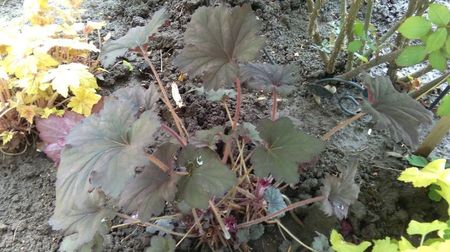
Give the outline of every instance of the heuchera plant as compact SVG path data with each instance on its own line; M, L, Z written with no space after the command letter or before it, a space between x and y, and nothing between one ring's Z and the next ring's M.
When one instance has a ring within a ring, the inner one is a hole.
M298 182L298 166L300 162L307 162L318 156L325 147L322 141L297 130L289 118L277 118L276 99L278 91L282 96L295 82L290 75L294 71L292 67L246 63L256 57L263 44L263 38L257 34L261 24L248 5L231 9L224 7L200 7L193 15L185 34L185 47L175 60L175 64L192 76L202 75L204 88L208 90L236 85L236 111L232 118L227 97L220 100L229 115L231 129L219 126L189 134L172 106L158 73L147 55L146 46L149 37L155 35L168 16L164 9L156 12L148 25L130 30L124 37L106 44L100 56L105 65L109 65L127 50L131 49L140 54L149 65L160 89L161 97L154 87L129 87L117 90L109 97L105 97L103 108L74 126L68 135L56 133L54 138L45 137L55 131L51 123L40 122L41 135L48 146L56 144L63 149L57 174L55 211L49 222L54 229L64 231L65 237L60 246L61 251L101 249L104 234L108 233L110 220L116 217L124 218L126 223L110 228L117 228L130 225L140 225L156 229L167 236L152 238L150 251L173 251L177 245L171 236L198 238L212 248L225 247L234 248L260 236L264 229L259 224L276 218L297 207L319 201L324 201L337 208L351 204L359 190L357 185L344 187L343 183L354 184L355 170L349 171L344 175L326 187L326 196L320 196L286 205L279 185ZM248 80L250 88L272 92L273 98L271 119L263 119L255 126L247 122L240 122L240 107L242 96L241 79ZM172 113L174 130L167 124L160 121L157 112L159 97ZM187 232L183 233L173 230L173 225L163 225L155 220L162 218L170 220ZM71 120L63 129L69 129L73 125ZM67 120L71 114L67 114L61 121ZM351 196L340 195L350 191ZM339 213L346 215L346 208ZM167 134L174 139L167 139ZM285 227L277 220L278 225Z
M92 107L99 101L100 97L96 92L98 88L94 73L96 62L90 56L90 52L99 52L97 48L87 40L88 35L95 30L101 28L102 24L90 22L85 24L77 23L80 12L78 7L83 1L64 1L26 0L23 5L23 16L0 25L0 137L0 148L11 152L16 151L30 131L36 118L46 118L52 115L62 115L67 110L88 116L91 112Z

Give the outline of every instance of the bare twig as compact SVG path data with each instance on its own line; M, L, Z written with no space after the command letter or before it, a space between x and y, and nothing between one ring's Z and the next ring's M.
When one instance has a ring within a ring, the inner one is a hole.
M304 243L288 230L279 220L275 220L275 221L279 227L280 227L288 234L297 242L304 247L309 250L315 252L319 252L315 250Z
M322 140L326 141L330 139L335 133L344 128L351 123L357 120L366 114L360 112L352 117L340 122L328 132L324 135L322 136Z
M307 205L316 202L321 201L326 197L322 196L318 196L313 198L312 198L301 201L288 205L287 207L265 216L258 219L256 219L237 225L237 228L244 228L249 227L256 224L270 220L286 212L301 206Z
M350 9L346 19L344 23L344 25L341 29L339 34L335 42L335 44L332 52L329 58L329 60L326 69L327 73L333 73L335 70L335 62L340 51L345 38L345 36L348 30L351 29L354 23L355 19L362 4L362 0L355 0Z
M183 139L187 139L188 135L188 133L183 124L181 120L176 113L168 97L167 93L163 84L155 67L148 57L146 52L141 46L140 49L141 54L146 62L150 67L154 76L156 77L157 83L162 94L163 94L162 99L165 104L169 110L174 120L176 126L180 135Z
M423 96L427 94L430 91L441 84L442 83L446 81L449 76L450 78L450 72L447 72L445 73L431 81L421 86L420 89L409 93L410 96L416 99L418 99Z
M397 50L378 57L376 57L368 62L357 67L352 70L340 75L336 76L336 78L346 79L350 79L367 70L373 67L393 60L400 54L401 50Z

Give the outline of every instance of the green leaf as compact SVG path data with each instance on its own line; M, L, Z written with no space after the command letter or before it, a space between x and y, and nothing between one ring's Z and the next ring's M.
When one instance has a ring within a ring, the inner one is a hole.
M311 246L314 249L317 251L324 252L333 252L333 251L330 246L328 239L326 236L318 232L316 232L317 234L317 236L315 236Z
M224 140L225 136L224 130L225 130L223 126L216 126L212 128L207 130L199 130L195 132L195 136L190 139L190 143L195 146L200 148L203 147L207 147L213 150L217 149L216 148L216 144L221 140Z
M450 11L446 6L442 4L437 4L435 3L430 5L428 12L428 18L435 24L439 26L446 26L450 21Z
M445 50L448 55L450 55L450 37L449 35L446 41L446 43Z
M450 95L446 95L443 99L441 103L438 108L437 113L440 116L450 116Z
M447 66L447 60L441 52L441 51L437 50L439 51L435 51L429 54L429 59L430 63L433 68L442 72L443 72L446 70Z
M358 20L354 22L353 29L353 33L360 38L364 38L365 37L364 30L364 23Z
M245 228L239 229L236 233L236 235L238 243L246 243L252 240L256 240L260 238L264 233L264 225L260 224L255 224L257 225L253 225L249 228Z
M418 134L419 125L424 124L431 124L433 116L434 115L421 104L406 93L399 93L393 86L389 78L385 76L380 76L373 78L366 76L365 81L365 85L369 93L368 101L364 101L362 105L364 111L372 115L373 118L376 122L375 129L388 129L392 138L397 141L402 141L407 145L412 147L417 145L419 141L419 132Z
M236 233L237 242L240 244L243 243L248 243L246 242L250 241L250 232L249 228L241 228L243 229L239 229Z
M182 52L174 59L174 64L181 68L182 71L188 73L192 76L203 75L203 84L206 89L217 89L222 87L231 85L239 76L239 63L247 62L254 59L264 44L263 38L256 34L260 29L261 21L256 18L248 4L241 7L235 7L230 11L226 6L212 7L199 7L192 16L191 20L184 35L184 39L185 45Z
M410 165L414 166L415 167L424 167L430 162L427 159L421 156L415 155L411 154L413 155L409 155L406 159Z
M332 245L332 248L337 252L364 252L367 248L371 246L371 243L367 241L363 241L363 242L357 245L345 241L342 236L337 231L333 229L330 236L330 241Z
M264 199L266 200L267 204L267 210L268 214L271 214L280 210L287 207L286 203L285 202L279 189L275 188L272 185L265 190L264 195ZM279 216L280 217L284 216L284 214Z
M430 223L423 223L412 220L409 224L407 229L407 233L410 235L420 235L424 237L428 234L435 231L448 229L447 228L447 223L436 220Z
M200 87L198 88L194 88L194 89L197 93L201 95L205 95L206 99L209 101L214 101L212 102L219 101L223 101L221 100L225 97L235 98L236 96L236 91L233 89L228 89L220 88L216 90L205 90L204 87Z
M108 67L114 64L117 57L121 57L129 50L141 46L149 42L149 37L158 32L158 28L163 25L169 16L164 7L153 14L153 16L149 23L142 27L138 27L132 28L122 37L116 40L108 40L103 46L100 53L99 58L103 66Z
M419 39L427 34L431 29L432 25L430 21L423 17L419 16L414 16L407 18L401 25L398 30L403 36L409 39Z
M238 132L239 136L246 137L248 137L253 143L258 144L262 143L263 141L259 133L256 128L256 126L248 122L244 122L238 126Z
M436 202L439 202L442 198L442 197L439 192L440 192L440 186L436 184L431 184L429 188L428 197L432 200Z
M158 236L153 236L151 240L151 246L147 248L146 248L145 252L175 252L176 247L176 243L174 239L172 237L168 236L164 237Z
M255 224L257 225L252 225L250 228L250 240L256 240L260 238L264 233L265 229L263 224Z
M380 240L374 240L374 245L372 249L372 252L397 252L398 250L398 244L395 243L395 239L393 242L389 237L384 238L386 239Z
M255 174L260 177L266 177L270 174L279 181L283 181L287 183L294 183L298 181L298 164L302 162L307 162L311 160L316 156L324 149L324 145L322 141L316 138L297 131L294 126L291 120L287 118L281 118L275 121L264 119L259 122L257 129L260 133L261 138L265 141L266 145L262 145L257 147L251 159L255 170Z
M334 215L340 220L341 220L347 217L349 206L357 200L360 190L359 185L355 183L355 178L357 170L358 164L357 160L355 159L351 161L349 166L342 171L339 177L333 176L327 174L323 182L323 185L320 189L322 194L325 198L322 202L321 209L329 216Z
M186 202L191 208L206 208L208 205L208 200L213 196L221 196L237 183L237 179L232 171L220 161L216 153L210 149L206 148L202 148L198 149L191 145L186 146L188 147L183 148L178 158L178 163L180 167L184 167L189 172L189 176L184 176L180 179L177 198Z
M426 187L433 183L436 183L438 179L442 177L442 175L446 175L448 173L445 169L445 159L439 159L431 162L421 170L415 167L405 169L401 174L398 179L399 180L405 182L412 182L414 187Z
M361 40L354 40L350 42L347 47L348 51L353 53L358 51L359 50L360 50L363 44Z
M417 64L421 62L426 58L427 52L425 46L408 46L404 48L395 61L398 66L409 66Z
M164 209L166 201L172 201L175 197L177 190L176 185L180 177L175 174L170 175L159 168L154 164L152 162L149 166L143 167L135 177L129 181L120 197L119 205L121 206L129 212L136 212L140 220L146 221L153 215L160 215ZM175 155L179 148L179 146L171 143L166 143L158 147L158 148L153 155L167 166L172 169L174 168Z
M242 81L246 81L247 85L251 88L257 91L261 91L270 92L275 89L277 93L286 96L292 92L295 88L294 84L295 85L298 81L298 67L294 65L289 65L285 66L273 64L267 64L251 63L253 64L241 65L241 73Z
M447 36L447 29L442 27L443 28L439 28L428 37L426 41L426 48L427 52L433 52L438 50L442 47L443 47L446 42Z

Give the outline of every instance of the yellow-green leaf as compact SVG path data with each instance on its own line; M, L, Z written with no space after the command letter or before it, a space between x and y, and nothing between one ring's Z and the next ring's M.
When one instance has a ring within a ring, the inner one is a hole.
M342 235L337 232L337 231L333 229L331 233L330 240L333 249L337 252L364 252L370 245L371 247L371 243L367 241L365 241L357 245L349 242L347 242L343 239Z
M5 131L0 134L0 136L2 141L2 145L6 145L7 143L11 141L15 133L11 131Z
M391 238L387 237L385 239L379 240L375 240L373 241L374 245L372 249L372 252L397 252L398 250L398 245L396 241L395 240L391 240Z
M440 116L450 116L450 95L446 95L442 101L438 108L437 113Z
M437 180L444 171L445 169L445 159L439 159L431 162L421 170L415 167L408 168L402 172L398 180L406 182L412 182L414 187L425 187L437 182Z
M81 88L75 88L77 89L72 89L74 96L70 100L68 107L72 108L72 111L88 116L91 114L92 107L100 100L101 96L95 93L95 89Z
M402 251L414 250L415 248L409 241L402 236L399 242L398 241L399 250Z
M52 87L55 91L61 95L66 98L68 95L69 88L76 89L81 86L85 88L97 88L96 80L94 76L90 73L87 66L79 63L72 63L68 64L60 65L58 68L50 70L48 72L41 81L43 83L50 82L51 80Z
M424 237L425 236L430 233L435 231L447 229L448 228L447 223L436 220L430 223L423 223L412 220L409 224L407 229L407 233L410 235L420 235Z

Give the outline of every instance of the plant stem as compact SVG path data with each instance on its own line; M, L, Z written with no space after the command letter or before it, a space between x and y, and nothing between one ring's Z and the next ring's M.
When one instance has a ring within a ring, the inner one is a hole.
M166 173L170 171L171 169L165 164L155 156L153 154L151 155L147 155L147 158L160 169L164 172Z
M253 220L237 225L237 228L245 228L274 218L286 212L301 206L307 205L316 202L321 201L326 198L323 196L318 196L313 198L312 198L301 201L288 205L287 207L265 216L258 219Z
M279 220L275 220L275 221L279 227L281 227L285 232L291 236L291 238L292 238L301 245L307 249L314 252L318 252L304 243L288 230Z
M420 89L409 93L409 95L415 99L418 99L423 96L436 87L442 83L449 77L450 77L450 72L447 72L442 75L427 83L421 86Z
M310 13L310 17L308 27L308 31L309 35L313 41L318 47L322 46L322 39L317 29L317 19L320 8L321 8L322 0L316 0L315 5L312 0L307 0L307 3L308 9ZM319 50L319 54L324 64L327 65L327 64L329 60L327 54L321 50Z
M163 94L162 99L165 104L169 110L172 116L178 131L180 135L184 140L184 142L187 142L188 133L183 124L181 120L176 113L168 97L167 93L163 84L155 67L148 57L146 52L140 45L140 52L146 62L150 67L154 76L156 77L157 83L162 94Z
M183 147L187 146L187 143L185 139L183 138L176 132L171 128L165 124L163 122L160 127L170 135L176 139Z
M350 79L356 76L362 72L373 67L393 60L400 54L401 50L397 50L387 54L377 57L374 58L367 63L361 65L343 74L336 76L336 78L346 79Z
M132 217L125 214L119 213L117 211L116 215L124 219L133 220L134 223L136 220L136 224L140 224L144 226L150 226L155 228L166 233L182 237L187 236L185 237L195 238L199 236L194 235L188 235L184 233L181 233L173 231L161 226L151 223L147 222L143 222L140 220Z
M236 96L236 109L234 118L232 126L233 131L234 130L236 130L238 122L240 117L241 107L241 101L242 99L241 94L242 96L241 83L239 78L237 79L236 79L235 83L237 95Z
M364 20L364 33L366 37L362 42L362 51L361 49L362 55L365 55L364 50L366 43L369 38L369 32L370 22L372 17L373 7L373 0L367 0L366 3L367 3L366 8L367 8L365 13Z
M420 77L424 75L432 70L432 66L429 64L425 66L425 67L418 70L406 76L400 78L399 77L397 81L402 83L411 81L410 80L410 78L415 79Z
M362 112L355 114L354 116L343 121L338 123L338 124L325 134L323 135L321 139L325 141L329 140L335 133L349 125L351 123L357 120L366 114Z
M209 205L217 220L224 234L225 239L229 240L231 237L230 233L229 232L225 226L221 217L217 209L214 204L210 199L209 201Z
M275 121L277 118L277 107L278 109L277 102L277 93L275 89L273 89L272 94L272 110L271 117L272 121Z
M428 157L430 153L434 150L437 145L442 142L442 140L447 134L450 130L450 116L443 116L436 124L428 135L424 140L417 150L416 149L415 154L425 157Z
M335 69L335 62L340 51L345 38L345 36L348 30L352 29L355 19L362 4L362 0L355 0L353 3L345 20L344 25L341 29L339 34L335 42L335 44L332 52L329 58L328 65L327 63L326 69L327 73L334 73Z

